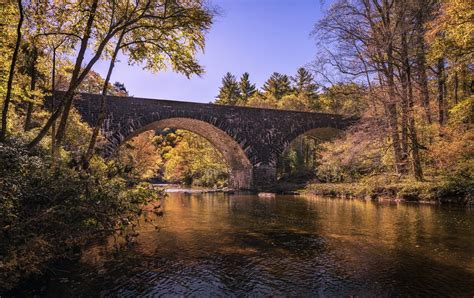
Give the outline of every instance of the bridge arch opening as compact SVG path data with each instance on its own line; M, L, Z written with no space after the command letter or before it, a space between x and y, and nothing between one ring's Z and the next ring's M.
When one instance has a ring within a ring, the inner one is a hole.
M229 174L229 186L235 189L252 189L253 174L252 165L248 158L243 150L235 140L222 130L211 124L204 121L190 118L176 117L155 121L136 129L124 138L119 145L120 146L133 138L146 131L169 128L186 130L196 134L204 138L215 148L219 151L230 169Z
M277 161L277 181L299 184L303 184L316 177L316 171L319 159L319 153L321 149L321 144L325 142L331 141L338 137L342 134L342 130L330 127L322 127L318 128L310 129L291 138L289 140L285 145L282 152Z

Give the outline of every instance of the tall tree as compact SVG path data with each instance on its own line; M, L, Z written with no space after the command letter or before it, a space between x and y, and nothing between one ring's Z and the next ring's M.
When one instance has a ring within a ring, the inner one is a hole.
M38 68L40 63L39 62L39 58L45 54L33 43L24 43L22 49L22 63L19 68L19 72L29 77L30 79L30 84L26 101L27 106L24 124L24 130L27 131L31 129L31 124L34 105L37 100L36 98L39 92L36 90L38 81L42 79L43 75Z
M297 71L296 75L292 79L294 86L294 90L297 96L301 98L305 101L305 104L309 110L315 110L319 108L318 97L317 91L318 87L316 83L312 74L305 68L301 66Z
M241 104L245 105L248 101L249 98L254 95L257 90L256 89L255 84L252 84L249 79L249 73L245 72L241 77L239 82L240 94L240 104Z
M47 34L70 35L74 35L80 41L76 57L76 60L69 84L61 102L39 133L37 137L29 144L29 148L36 146L57 119L60 118L57 132L55 136L56 140L55 145L59 147L64 137L70 111L71 110L75 92L92 68L110 45L110 43L124 28L139 27L144 28L154 22L163 22L163 11L168 6L168 1L163 2L158 0L139 0L132 3L128 1L123 1L100 2L97 0L79 2L83 7L78 10L84 14L75 17L81 20L75 28L73 32L52 32ZM188 6L195 14L183 18L192 24L195 17L200 15L199 9L196 9L196 5L202 2L198 0L192 1L169 1L175 3L181 3L180 8L174 12L175 17L181 14ZM85 55L85 51L89 47L93 48L90 60L84 63ZM146 49L148 44L136 48L139 49ZM179 39L181 36L177 35L172 38ZM77 13L77 7L73 8ZM71 13L67 8L65 11ZM169 14L166 19L170 18Z
M8 118L7 120L9 110L9 106L11 101L13 82L18 55L21 43L22 35L22 26L24 18L22 0L17 1L19 16L17 27L17 34L16 41L13 54L11 60L10 68L8 78L6 94L3 107L2 114L2 124L0 134L0 142L4 142L6 138L6 135L8 127Z
M413 38L413 30L410 30L410 24L413 24L413 11L416 15L416 9L413 9L412 2L410 6L397 3L397 9L402 21L400 25L399 48L400 61L399 70L400 74L399 75L402 87L401 95L402 101L402 111L404 115L402 117L402 135L404 146L403 150L404 158L408 159L409 150L408 149L408 139L410 140L411 144L412 165L414 177L419 181L423 181L423 173L420 154L419 151L419 141L417 135L417 128L415 123L413 85L412 80L412 65L410 57L410 48L409 40L419 42L417 39ZM411 56L416 56L416 54L412 54ZM416 58L411 59L416 61Z
M290 94L292 91L291 83L289 77L276 72L274 72L270 77L264 84L262 90L268 95L274 97L277 101L282 99L286 95Z
M166 3L160 22L145 20L138 21L136 25L123 28L118 37L111 58L107 75L103 84L99 115L97 122L94 128L87 152L84 157L84 166L87 167L89 161L92 156L98 135L106 116L106 97L108 93L110 79L118 53L121 49L124 53L129 53L129 63L141 62L145 64L145 68L154 71L166 69L168 63L173 70L184 74L188 77L193 74L201 74L204 70L198 63L195 56L197 48L204 49L204 33L209 29L212 22L212 12L198 2L193 6L182 6L175 2Z
M129 94L127 89L123 83L116 81L113 85L115 95L116 94L120 94L120 96L129 96Z
M216 104L234 105L237 103L241 95L240 92L239 85L234 75L229 72L228 71L222 80L222 85L219 90L219 93L216 100Z
M430 103L430 94L428 84L426 49L427 47L425 41L426 25L432 14L435 0L421 0L419 1L414 1L415 5L414 6L415 19L414 23L416 56L415 60L416 66L417 80L420 87L421 100L425 113L425 118L428 124L432 124L432 119Z
M335 2L331 7L327 16L317 24L315 33L318 37L326 55L322 60L326 65L352 80L356 80L363 76L378 78L378 84L384 91L380 98L384 105L394 160L394 167L397 173L404 174L407 168L402 149L399 131L399 100L397 92L395 68L396 64L396 52L395 43L399 30L400 16L396 14L393 0L365 0L349 1L341 0Z
M437 98L438 102L438 121L440 126L441 126L445 125L447 113L446 112L446 107L445 96L446 92L445 71L445 59L443 58L439 58L437 62L437 68L436 72L437 78L437 88L438 94Z

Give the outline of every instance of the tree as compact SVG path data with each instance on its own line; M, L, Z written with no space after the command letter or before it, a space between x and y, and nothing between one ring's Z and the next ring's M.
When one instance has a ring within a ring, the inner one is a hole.
M459 79L458 73L464 76L460 79L466 82L466 66L473 63L474 55L474 47L471 42L474 36L474 26L472 20L474 16L474 11L471 1L463 0L455 0L453 1L441 1L436 10L433 17L429 21L427 27L430 29L425 32L425 36L430 44L428 55L428 60L434 63L436 66L435 74L437 78L438 120L440 126L444 126L447 121L449 100L448 95L448 79L453 78L453 90L454 103L459 102L459 95L458 91ZM464 95L470 95L464 87Z
M139 179L155 177L162 163L161 155L155 144L155 131L147 131L133 138L121 147L117 155L118 157L118 161L126 167L128 171L127 176L133 179Z
M255 84L252 84L249 79L249 73L245 72L241 77L239 82L240 94L240 98L239 103L245 105L250 97L255 94L256 90Z
M3 107L2 114L2 124L0 134L0 142L4 142L5 140L8 127L8 123L7 119L8 115L9 107L11 100L13 84L13 81L18 54L20 47L22 37L22 33L21 31L24 18L23 11L23 7L22 0L18 0L17 2L19 14L19 18L17 26L17 34L16 41L13 53L11 60L9 73L8 78L6 94Z
M19 68L19 72L26 75L30 77L30 83L29 90L27 98L27 109L24 124L24 130L27 131L31 129L32 116L35 100L39 92L38 92L36 87L41 75L39 68L38 70L39 60L40 56L44 55L38 47L34 44L24 43L22 49L22 63Z
M128 91L123 83L116 81L113 85L113 89L114 91L110 93L120 96L129 96L129 95Z
M326 88L319 96L319 109L323 112L347 115L362 116L367 107L367 91L364 87L354 83L339 83Z
M156 0L137 1L133 3L116 1L101 3L97 0L79 2L83 7L65 8L66 13L71 13L70 9L75 9L75 18L80 20L71 32L58 32L54 31L44 34L71 35L80 41L74 67L68 87L64 94L63 99L34 140L27 146L31 148L36 146L56 120L60 118L57 132L55 136L55 144L58 148L63 140L68 118L74 98L74 93L95 64L99 59L115 37L126 28L145 28L152 23L159 23L169 18L169 16L163 17L163 12L168 5L168 1L163 2ZM200 1L183 2L183 7L174 12L174 16L179 16L187 6L195 13L184 18L191 24L195 17L200 17L200 12L195 6L201 2ZM148 47L148 42L144 45L135 47L136 51L130 50L130 54L143 59L139 54ZM84 63L86 49L94 44L90 60ZM174 39L180 39L180 35L174 35ZM151 63L145 67L152 67ZM160 66L159 59L156 64ZM77 13L77 10L84 14Z
M229 169L221 153L216 149L204 138L188 131L177 130L176 134L180 136L180 141L165 154L164 177L167 181L174 182L211 187L220 187L225 186L228 177Z
M414 1L413 11L414 13L415 51L416 51L415 58L416 67L415 71L417 75L416 79L420 87L422 104L425 112L425 118L428 124L432 124L432 118L430 104L430 94L428 84L426 50L427 46L425 42L426 24L433 15L435 1L431 0L421 0L419 1Z
M223 77L222 81L222 85L219 90L219 93L217 97L216 102L217 104L234 105L237 103L241 95L240 93L239 86L234 75L233 75L229 72L228 71L224 77Z
M394 167L397 173L405 175L407 168L403 155L399 131L399 121L398 117L399 101L396 91L397 90L395 69L396 63L396 49L394 44L399 33L400 16L395 13L394 1L384 0L364 0L350 1L340 0L332 5L327 15L317 24L315 32L324 50L325 57L320 59L329 68L333 69L354 80L365 76L369 82L372 76L378 79L379 86L385 90L382 99L386 113L386 117L391 139L391 145L394 158Z
M297 74L292 79L294 86L294 91L298 97L303 98L307 110L317 110L319 106L318 101L318 96L317 91L318 87L315 83L313 75L305 68L302 67L297 70Z
M283 96L290 94L292 91L291 83L289 77L276 72L274 72L270 77L264 84L262 88L265 94L265 95L273 97L278 101L283 98Z
M111 57L107 75L103 84L99 116L92 135L88 149L84 157L84 167L87 168L88 163L92 156L98 135L106 116L106 97L108 93L110 80L117 56L120 50L130 54L128 63L145 63L145 68L154 71L158 71L167 68L168 62L173 70L184 74L188 77L193 74L200 74L204 71L195 58L197 48L204 49L204 33L210 26L212 22L212 13L197 2L198 5L182 6L177 2L165 3L161 22L145 20L138 21L136 25L123 28L118 37Z

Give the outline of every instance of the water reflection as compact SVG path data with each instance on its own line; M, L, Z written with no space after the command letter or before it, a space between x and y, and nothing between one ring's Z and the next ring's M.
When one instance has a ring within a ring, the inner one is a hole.
M83 256L83 265L68 277L68 283L53 282L47 291L51 295L91 295L118 296L157 295L257 295L406 295L411 294L472 296L474 292L474 218L471 210L424 205L414 205L325 199L315 197L279 196L275 198L259 198L253 195L197 194L172 193L164 202L164 215L158 222L160 229L145 223L141 226L138 241L135 247L118 258L112 258L107 244L92 248Z

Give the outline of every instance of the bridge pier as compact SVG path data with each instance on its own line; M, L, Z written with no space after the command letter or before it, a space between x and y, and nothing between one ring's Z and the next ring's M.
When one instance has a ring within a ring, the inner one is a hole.
M276 168L275 166L267 165L260 165L258 166L254 166L253 171L253 188L257 190L273 190L274 187L276 183Z
M252 182L253 173L252 169L232 169L229 174L229 187L234 188L232 189L237 189L249 190L253 188L252 186L253 180Z

